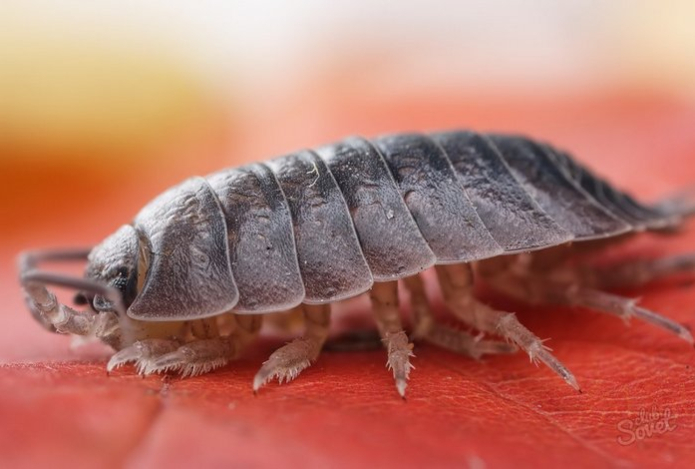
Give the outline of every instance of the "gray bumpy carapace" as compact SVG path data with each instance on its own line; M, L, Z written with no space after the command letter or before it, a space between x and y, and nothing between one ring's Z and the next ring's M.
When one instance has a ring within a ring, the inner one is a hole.
M301 303L320 304L351 297L369 290L374 282L391 281L410 276L436 264L466 263L500 255L541 249L572 241L594 240L649 229L669 229L681 221L675 210L646 206L615 189L557 149L522 137L457 131L431 134L400 134L368 140L354 137L313 150L304 150L263 163L220 171L207 177L192 178L156 197L128 224L91 251L87 276L117 286L124 294L128 317L148 321L170 321L203 318L226 312L261 313L286 310ZM146 256L148 268L141 292L128 296L128 287L137 281L138 256Z

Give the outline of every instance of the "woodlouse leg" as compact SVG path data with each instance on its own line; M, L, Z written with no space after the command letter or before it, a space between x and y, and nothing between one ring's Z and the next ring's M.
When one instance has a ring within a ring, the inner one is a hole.
M614 315L622 319L627 323L634 317L641 320L652 324L676 335L690 344L694 345L694 340L692 335L686 327L666 317L636 305L638 300L586 288L577 287L568 289L566 295L567 304L585 307L589 309Z
M128 363L134 363L138 374L146 374L147 370L151 364L152 360L167 353L175 351L181 344L179 341L166 339L145 339L136 342L112 355L107 365L107 372L109 373L122 366Z
M52 292L42 288L43 296L37 294L27 297L27 303L30 303L32 308L41 319L46 328L52 329L61 334L73 334L81 336L104 336L111 333L118 328L118 320L115 314L111 312L96 313L92 311L79 311L60 303Z
M288 382L294 379L317 359L328 335L330 320L330 305L326 304L320 305L311 305L303 304L302 309L305 325L305 332L303 336L294 340L272 353L267 361L266 360L254 378L253 387L254 393L272 379L277 378L279 383Z
M486 354L496 354L515 353L518 349L515 345L500 341L483 340L478 336L440 324L433 318L422 278L418 275L402 279L410 293L414 326L412 338L416 340L422 340L454 352L463 354L477 359Z
M268 313L264 315L264 326L273 330L286 334L300 334L303 332L304 322L305 322L303 304L301 304L296 307L289 310L275 313Z
M621 318L627 323L633 317L652 324L676 335L687 342L693 344L692 334L686 327L666 317L636 305L638 300L600 291L584 285L592 285L597 277L588 278L581 272L564 271L560 277L553 271L545 275L532 272L510 272L509 274L487 279L494 288L512 297L530 304L557 304L584 307L595 311L614 315ZM682 272L683 260L670 260L658 268L661 274L667 275L675 270ZM641 274L637 274L631 279L643 281L654 279ZM606 278L610 277L606 272Z
M561 362L550 353L550 349L542 343L545 341L540 339L520 323L514 313L499 311L493 309L481 303L474 298L472 290L473 282L473 274L469 264L456 264L454 265L442 265L436 266L436 271L446 304L458 318L482 332L498 334L514 343L527 352L532 362L536 364L542 362L561 377L571 386L578 391L581 391L574 376Z
M638 287L663 278L680 274L695 274L695 253L686 253L651 259L640 259L628 261L621 261L601 266L568 265L564 262L571 258L577 248L569 246L560 246L548 250L531 253L524 256L517 256L517 262L496 272L489 272L487 268L478 271L487 278L493 277L497 273L507 278L510 274L522 277L531 276L545 278L555 282L562 282L600 289L623 288ZM590 242L583 247L584 252L599 251L603 248L602 241ZM480 265L485 266L491 262L487 260Z
M43 327L52 332L69 333L80 335L90 335L96 326L103 326L104 322L103 314L99 320L93 311L78 311L59 302L55 294L46 287L50 285L86 291L99 295L110 302L114 311L125 316L125 308L119 291L89 279L77 278L55 273L39 270L38 265L45 261L78 261L87 260L90 249L67 249L62 250L30 251L22 253L18 260L20 275L20 281L22 285L26 304L34 317Z
M155 359L167 353L173 352L185 342L190 333L198 337L210 328L203 323L208 323L210 319L195 322L195 327L189 322L144 322L121 317L119 332L124 345L111 357L107 365L107 372L110 372L128 363L134 363L138 373L142 375L147 374Z
M258 332L262 323L260 315L236 315L237 328L228 336L194 340L172 351L163 354L151 360L143 370L143 374L161 373L168 371L178 371L182 377L191 377L206 373L225 365L231 360L237 358L248 343Z
M398 307L398 298L397 281L389 282L374 283L370 296L378 328L383 341L388 353L387 367L392 370L397 390L401 397L404 397L410 370L415 367L410 363L410 357L415 356L412 352L413 347L402 327Z
M662 278L683 273L695 274L695 253L688 253L653 259L645 259L629 262L625 262L605 267L600 267L584 270L579 274L581 284L598 288L616 288L637 287Z

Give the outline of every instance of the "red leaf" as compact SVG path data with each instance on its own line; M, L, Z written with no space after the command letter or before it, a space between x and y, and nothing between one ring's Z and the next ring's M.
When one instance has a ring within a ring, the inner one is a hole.
M487 467L514 466L613 466L622 462L650 468L672 463L686 468L695 459L693 403L695 399L695 353L685 343L650 326L636 323L628 328L614 318L590 312L543 308L534 311L490 295L485 299L518 311L520 319L548 343L576 376L585 392L578 394L545 368L535 368L524 355L488 358L478 363L425 345L418 346L406 402L398 398L382 352L324 353L316 364L289 385L270 384L254 397L250 382L259 365L282 341L264 339L243 359L213 374L186 380L135 376L130 368L105 376L105 355L97 352L69 352L67 338L46 334L30 318L22 304L13 270L2 272L3 328L0 333L0 451L3 467L223 467L227 466L380 467L453 466ZM565 116L563 127L556 123L558 108L549 108L534 121L523 120L523 108L496 121L486 115L467 120L483 127L510 128L515 116L526 130L572 149L580 158L624 187L649 196L695 182L695 128L692 110L674 110L672 106L614 107L615 103ZM693 327L695 288L673 281L629 293L642 297L644 305ZM2 265L9 266L17 250L34 241L52 245L70 241L72 234L34 224L26 232L16 227L14 237L2 245ZM626 258L645 252L687 252L695 246L694 227L678 237L642 237L620 251ZM660 413L654 418L669 428L622 446L630 434L626 430L643 410ZM592 118L603 110L616 120L607 124L584 125L581 132L568 130L579 117ZM426 123L427 128L451 126L453 103L448 116ZM143 201L139 192L118 213ZM77 221L76 232L83 234L88 221ZM422 118L412 118L411 126L423 125ZM352 133L355 129L341 127L342 133Z

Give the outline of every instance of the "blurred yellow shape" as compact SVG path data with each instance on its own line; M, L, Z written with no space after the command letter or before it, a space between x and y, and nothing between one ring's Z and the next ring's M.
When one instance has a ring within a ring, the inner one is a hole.
M66 31L64 35L21 28L3 24L0 33L0 158L30 158L35 161L50 158L91 158L118 154L119 159L138 158L150 147L177 134L184 127L209 114L210 110L201 81L192 70L187 70L182 59L179 63L166 53L156 54L151 47L138 50L132 40L120 44Z
M622 76L624 82L631 83L637 82L658 89L671 91L695 98L695 3L691 0L668 0L658 1L641 0L632 2L620 2L612 5L616 19L616 26L607 39L613 51L612 59L623 63Z

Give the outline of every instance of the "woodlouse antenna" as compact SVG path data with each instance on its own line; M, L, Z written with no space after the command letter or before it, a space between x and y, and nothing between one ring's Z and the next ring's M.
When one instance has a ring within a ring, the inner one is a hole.
M58 302L56 296L45 287L49 286L63 287L100 295L110 302L116 312L121 315L125 315L125 307L119 291L114 288L92 280L56 273L38 270L39 263L48 261L61 262L85 261L92 248L68 248L66 249L56 249L28 251L21 254L18 259L20 281L27 295L27 302L35 318L51 330L58 330L61 322L70 321L79 316L85 316L91 312L80 312Z

